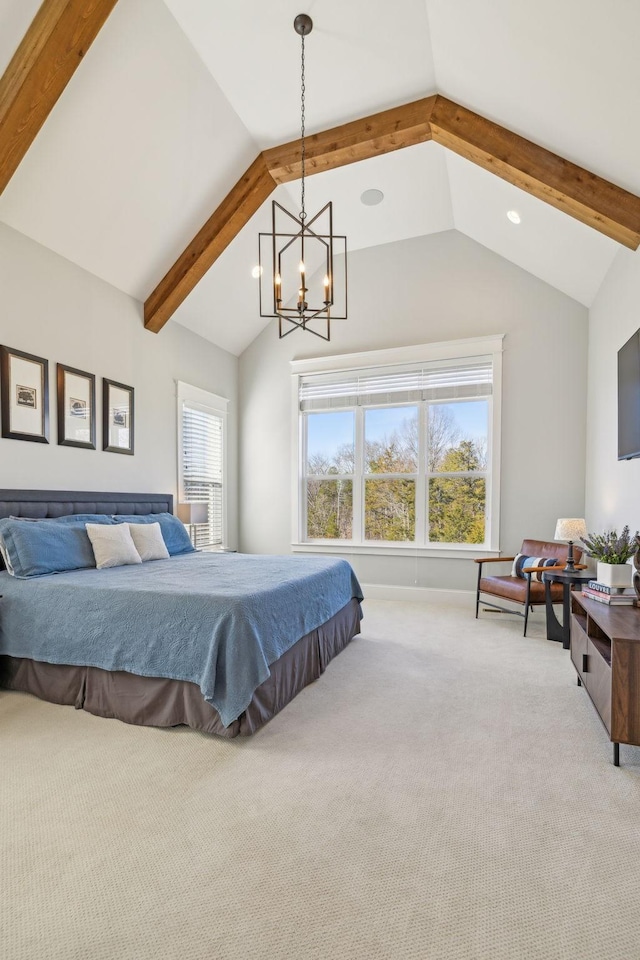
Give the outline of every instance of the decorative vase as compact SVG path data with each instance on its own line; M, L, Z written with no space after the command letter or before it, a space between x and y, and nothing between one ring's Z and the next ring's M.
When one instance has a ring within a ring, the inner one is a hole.
M613 564L597 561L597 578L598 582L611 587L618 587L623 588L631 586L632 578L632 569L631 565L627 563Z

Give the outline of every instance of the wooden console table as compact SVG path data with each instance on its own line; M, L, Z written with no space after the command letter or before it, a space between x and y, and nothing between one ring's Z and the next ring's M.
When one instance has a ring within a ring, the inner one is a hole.
M586 598L580 593L571 593L571 658L578 675L578 684L584 686L614 745L613 762L619 767L619 743L625 743L640 746L640 609L632 606L611 606Z

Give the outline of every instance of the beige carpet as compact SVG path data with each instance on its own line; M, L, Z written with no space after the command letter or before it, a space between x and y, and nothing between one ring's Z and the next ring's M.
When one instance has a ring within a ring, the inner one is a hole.
M472 613L444 605L407 604L367 602L363 632L321 678L253 739L228 743L183 729L165 731L132 727L18 694L0 692L0 953L4 959L143 960L233 960L237 958L329 960L639 960L640 951L640 749L621 747L622 768L612 766L610 743L583 689L577 688L567 652L544 639L539 612L529 638L521 638L521 620L493 614L475 622Z

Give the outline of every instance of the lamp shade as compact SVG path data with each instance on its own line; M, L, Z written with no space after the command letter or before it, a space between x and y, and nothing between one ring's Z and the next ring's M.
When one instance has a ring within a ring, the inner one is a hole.
M198 502L200 503L179 503L177 509L178 518L185 524L190 525L203 524L208 522L209 518L209 507L207 503Z
M575 542L581 538L587 536L587 530L585 520L581 518L558 518L554 536L554 540Z

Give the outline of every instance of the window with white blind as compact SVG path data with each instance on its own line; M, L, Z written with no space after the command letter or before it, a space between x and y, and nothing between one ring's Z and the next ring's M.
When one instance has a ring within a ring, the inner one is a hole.
M198 549L223 547L225 542L226 509L225 456L227 401L223 398L187 384L178 382L178 408L179 502L184 503L207 504L207 522L194 524L192 532L194 544Z
M498 533L501 337L494 337L309 361L293 361L297 448L296 503L296 543L330 547L337 544L385 549L437 549L495 547Z

